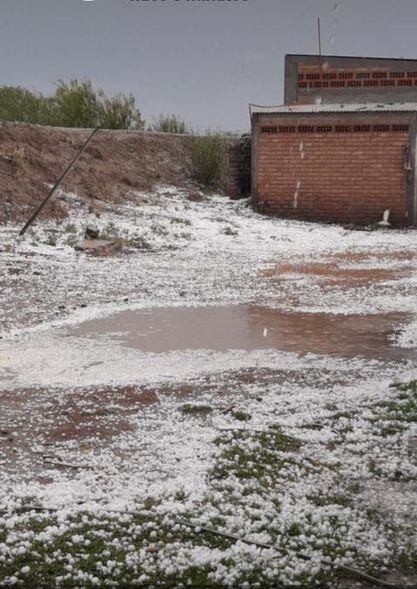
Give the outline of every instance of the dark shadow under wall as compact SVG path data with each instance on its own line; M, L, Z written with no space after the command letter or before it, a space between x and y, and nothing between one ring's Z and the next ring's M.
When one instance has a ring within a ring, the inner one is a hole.
M246 134L231 144L228 149L228 166L226 192L232 199L237 199L249 197L251 192L251 134Z

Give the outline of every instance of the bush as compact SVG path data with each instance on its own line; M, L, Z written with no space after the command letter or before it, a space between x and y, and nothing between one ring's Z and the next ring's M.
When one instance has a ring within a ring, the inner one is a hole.
M144 125L139 111L135 105L135 97L131 94L119 94L113 97L107 97L103 90L95 90L90 80L74 80L67 83L61 80L57 84L55 92L52 96L46 97L39 93L32 92L22 87L0 86L0 120L57 126L91 128L99 127L109 129L142 129Z
M191 133L191 129L185 121L178 116L174 114L169 114L165 115L160 115L158 119L151 126L151 130L159 132L168 133L183 134L187 134Z
M94 128L99 126L99 103L91 82L87 80L85 81L71 80L68 84L61 80L57 82L57 86L53 100L56 118L56 125L60 126L69 127Z
M130 94L125 95L120 93L113 97L108 98L101 89L98 93L100 101L100 127L108 129L144 129L144 124L140 112L136 109L134 96Z
M192 137L191 154L192 175L197 182L203 186L218 189L223 186L226 166L225 149L225 142L223 137L218 134Z
M0 86L0 120L9 121L18 121L28 123L38 123L40 124L48 118L48 111L49 105L45 98L40 94L28 90L22 87L4 86Z

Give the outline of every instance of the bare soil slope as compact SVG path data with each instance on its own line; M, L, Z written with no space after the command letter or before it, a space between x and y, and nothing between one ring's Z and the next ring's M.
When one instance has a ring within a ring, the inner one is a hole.
M131 131L100 131L62 185L64 191L75 192L94 206L100 201L117 203L134 197L133 191L149 190L156 184L185 185L189 178L189 137L185 136ZM53 184L90 134L91 130L54 128L25 124L4 123L0 125L0 223L25 220L47 194L49 185ZM66 217L68 205L55 197L42 213L44 217Z

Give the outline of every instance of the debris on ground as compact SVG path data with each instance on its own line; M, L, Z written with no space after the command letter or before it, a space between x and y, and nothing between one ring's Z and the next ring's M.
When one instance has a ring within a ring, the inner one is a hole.
M124 246L124 241L121 239L114 240L92 239L85 239L82 243L75 245L74 249L77 251L92 255L99 256L107 256L112 255L122 250Z

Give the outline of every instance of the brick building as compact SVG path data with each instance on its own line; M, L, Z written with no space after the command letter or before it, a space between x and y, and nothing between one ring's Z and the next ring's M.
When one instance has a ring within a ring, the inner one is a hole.
M285 79L284 104L345 103L404 103L417 102L417 60L359 57L302 55L285 55Z
M394 226L417 225L417 196L415 171L417 123L417 84L403 86L396 83L401 80L417 80L417 60L394 60L359 58L333 58L314 56L287 56L285 94L287 105L274 107L251 106L252 136L252 195L258 210L285 217L318 221L365 224L381 221L385 210L390 209L390 221ZM368 86L349 86L346 82L355 81L358 71L369 76L357 80L395 81L394 85L371 86L371 98L375 101L374 92L379 92L378 102L368 102ZM320 78L309 78L308 87L300 86L308 72L317 76L317 68L322 68L319 72ZM334 79L343 81L345 85L334 86L322 85ZM390 77L392 73L403 73L409 77ZM336 78L324 78L324 74L336 74ZM403 102L405 96L412 98L413 102ZM371 77L385 72L387 77Z

